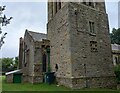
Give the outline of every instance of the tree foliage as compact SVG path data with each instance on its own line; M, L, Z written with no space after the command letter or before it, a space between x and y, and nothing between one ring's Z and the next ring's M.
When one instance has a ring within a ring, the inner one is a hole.
M115 67L115 71L116 79L117 83L120 84L120 65L118 65Z
M19 60L18 61L18 57L15 57L14 64L15 62L14 67L16 69L17 69Z
M0 61L2 65L0 65L0 69L2 66L2 71L5 72L11 71L17 69L18 61L18 57L15 57L15 59L13 58L1 58Z
M119 44L120 46L120 28L116 29L114 27L111 34L110 32L111 42L112 44L116 43L114 44Z
M3 58L1 59L2 65L2 69L4 70L11 69L13 65L13 58Z

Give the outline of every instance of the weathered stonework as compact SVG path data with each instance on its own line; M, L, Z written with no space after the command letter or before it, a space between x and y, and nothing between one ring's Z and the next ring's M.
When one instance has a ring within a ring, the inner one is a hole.
M48 13L49 20L48 25L48 38L50 41L50 47L51 51L50 62L52 71L56 72L56 76L58 83L58 84L66 86L74 89L78 89L87 87L92 88L114 88L116 87L114 71L113 70L112 58L110 42L109 34L108 17L105 10L105 3L103 2L95 3L95 6L93 7L80 3L68 2L63 5L55 14L51 14L53 10L55 10L56 9L49 7L55 4L55 1L53 4L49 1L48 8L49 6ZM58 67L57 71L55 67L57 63ZM91 28L92 30L94 32L91 32Z
M90 77L92 78L88 77L89 78L85 77L80 77L82 78L57 78L57 81L60 81L58 83L59 85L63 85L67 87L69 87L73 89L88 88L113 88L114 85L115 86L116 86L115 81L114 83L115 79L114 77ZM115 89L117 87L114 87Z
M114 65L115 66L120 64L120 45L115 44L111 44L112 48L113 63Z
M47 70L47 52L46 48L49 47L49 40L46 40L46 34L34 32L26 30L24 37L24 39L20 38L20 46L19 53L20 51L19 56L19 66L22 70L23 74L23 80L22 82L39 83L42 83L43 81L44 76L44 72L48 71ZM44 56L46 57L43 57Z
M120 90L120 84L118 84L117 87L118 90Z
M23 57L23 50L24 52L23 48L24 42L24 40L21 36L19 43L20 41L19 46L19 58L18 69L22 69L22 63L23 59L22 61Z
M13 83L13 74L9 74L11 75L6 75L6 82L9 83Z

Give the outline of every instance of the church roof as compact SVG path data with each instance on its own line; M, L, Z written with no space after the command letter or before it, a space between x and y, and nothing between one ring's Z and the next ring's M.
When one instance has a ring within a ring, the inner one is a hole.
M47 37L47 35L43 33L36 32L30 31L28 31L29 35L33 38L34 41L42 41L42 39L46 39Z

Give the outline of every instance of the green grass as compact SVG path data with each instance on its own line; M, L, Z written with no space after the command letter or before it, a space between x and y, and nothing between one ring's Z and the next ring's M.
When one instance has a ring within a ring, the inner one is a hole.
M87 93L85 92L89 93L90 91L94 91L94 93L98 93L99 90L99 92L102 91L101 93L103 93L103 91L106 91L104 93L119 93L119 91L118 90L104 89L88 89L74 90L61 86L57 87L55 84L49 85L44 83L40 84L33 84L25 83L19 84L15 84L11 83L13 84L6 83L5 78L5 76L4 76L0 77L1 79L2 77L2 91L67 91L65 92L70 91L68 92L72 91L71 92L75 91L79 91L80 93L83 92Z
M17 84L11 83L13 84L9 83L6 83L5 78L6 77L2 77L2 82L3 80L2 86L2 90L5 91L68 91L69 89L62 86L57 87L56 85L51 84L51 85L43 83L39 84L35 84L25 83Z

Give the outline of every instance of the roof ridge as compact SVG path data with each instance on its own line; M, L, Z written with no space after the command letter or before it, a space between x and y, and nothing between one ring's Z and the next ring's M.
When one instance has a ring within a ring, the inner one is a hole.
M47 34L43 33L36 32L27 30L28 34L32 37L34 41L42 41L42 39L46 39L47 38Z
M38 34L36 33L40 34L44 34L46 33L42 33L33 31L27 31L31 33L35 33Z

